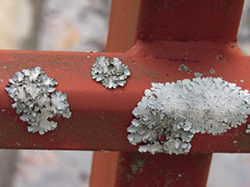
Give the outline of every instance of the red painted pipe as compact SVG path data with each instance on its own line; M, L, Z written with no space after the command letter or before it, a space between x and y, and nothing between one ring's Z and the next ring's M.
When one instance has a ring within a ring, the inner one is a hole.
M244 131L245 125L237 129L233 129L222 135L217 136L196 134L192 142L192 153L207 153L205 154L190 154L186 156L171 156L163 154L151 155L138 153L137 148L128 143L126 129L133 118L131 112L143 95L144 90L150 87L151 82L170 82L187 78L194 78L193 74L178 71L178 67L183 63L194 72L199 72L206 76L221 77L227 81L236 83L244 89L250 89L250 74L249 57L243 56L235 42L243 0L213 0L209 1L187 0L149 1L151 0L140 1L116 0L113 5L109 39L107 49L111 51L123 52L129 49L136 43L134 47L126 53L90 53L35 52L15 51L0 51L0 72L3 82L0 86L0 93L2 113L0 115L1 122L0 127L0 147L15 149L65 149L133 151L129 152L99 153L95 153L90 187L139 186L205 186L211 159L211 152L250 152L249 137ZM4 89L9 78L13 76L14 72L19 71L24 68L30 68L36 66L41 66L49 76L55 78L59 84L57 89L66 93L73 114L71 119L58 119L59 125L57 129L42 136L26 132L26 124L20 121L10 105L10 99ZM107 90L100 84L93 81L90 75L90 70L95 58L100 55L104 55L108 57L119 57L124 63L128 65L132 74L125 87L114 90ZM211 68L215 70L215 74L210 73Z
M0 84L1 91L0 96L1 100L0 104L0 108L4 110L0 114L1 121L0 128L0 147L14 149L60 149L125 151L136 151L137 147L131 145L127 140L127 128L134 117L131 112L144 95L144 90L151 87L151 82L170 82L187 78L194 78L193 72L200 72L205 76L222 77L227 81L236 83L244 89L250 89L249 58L242 55L235 43L221 44L210 42L190 42L186 43L176 42L166 42L158 41L150 43L146 42L138 42L136 46L126 53L83 53L61 52L0 51L0 77L4 82ZM19 117L11 107L11 100L4 89L8 83L8 79L13 77L14 73L24 68L30 68L37 66L41 66L49 76L54 78L59 84L56 89L68 94L68 99L72 113L71 119L58 118L59 124L57 129L42 136L26 132L27 124L18 119ZM233 129L224 134L217 136L196 134L192 142L192 152L250 152L249 135L245 133L246 124L236 129ZM108 90L91 78L90 70L95 58L100 55L104 55L108 57L118 57L130 67L131 75L127 80L125 87L114 90ZM178 71L178 67L183 63L191 69L193 73L182 72ZM215 69L215 74L210 74L210 69ZM244 83L239 81L244 79ZM223 59L219 58L220 55Z
M243 2L243 0L235 1L219 0L204 1L188 0L150 1L151 0L140 1L114 0L112 8L111 20L107 50L123 52L131 48L139 38L150 43L144 43L140 42L129 52L137 58L141 53L144 62L141 66L143 67L142 72L146 75L146 67L150 62L154 64L151 69L166 69L165 75L160 73L160 70L153 74L147 74L152 76L156 79L165 78L169 80L182 79L193 75L182 74L176 71L177 66L181 63L192 66L192 70L201 72L206 76L212 76L208 73L210 68L216 68L217 72L215 76L222 76L238 83L239 76L242 76L241 72L245 70L243 77L248 74L249 67L247 63L250 59L242 56L242 54L235 43ZM146 154L119 152L107 153L95 152L94 157L91 178L91 187L101 187L146 186L197 186L201 187L206 185L207 178L211 160L211 154L202 154L182 156L171 156L160 154L154 156ZM211 147L215 152L216 146L221 152L226 147L232 149L233 147L246 147L249 141L245 133L243 127L221 136L213 137L206 135L204 142L200 141L196 135L197 146L192 146L198 149L203 149L206 153ZM241 141L236 138L245 136ZM161 60L165 64L159 67ZM244 88L249 87L245 83ZM210 144L214 139L214 145ZM141 78L142 82L146 79ZM242 131L241 135L237 134ZM223 145L218 148L219 144ZM169 42L173 40L177 42ZM212 42L220 42L216 44ZM240 150L237 148L234 151Z

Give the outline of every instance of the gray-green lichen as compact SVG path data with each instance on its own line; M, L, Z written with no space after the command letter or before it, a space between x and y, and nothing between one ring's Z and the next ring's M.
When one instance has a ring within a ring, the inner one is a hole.
M154 154L157 152L164 152L170 154L187 154L191 148L191 141L195 133L206 133L215 135L223 133L232 128L235 128L245 123L250 112L250 95L247 90L243 90L235 84L225 81L220 78L206 77L208 78L195 78L191 80L187 79L175 82L162 84L163 83L152 83L152 88L145 90L145 95L132 112L135 118L127 129L129 133L128 138L129 142L134 145L140 144L139 149L140 152L150 152ZM247 130L248 134L250 130Z
M214 69L210 69L210 73L213 74L215 74L215 70Z
M202 77L204 75L202 73L196 72L194 74L195 77Z
M67 100L67 95L62 93L61 91L55 91L55 87L58 83L54 79L47 76L43 70L39 66L31 69L24 69L20 72L16 72L13 78L9 80L10 85L6 85L6 90L11 98L13 102L12 107L16 109L17 114L19 114L21 120L28 123L28 131L33 133L38 132L42 135L49 131L54 130L57 126L57 122L48 120L55 116L61 115L66 118L71 118L71 113L69 108L69 104Z
M179 71L183 71L188 72L189 68L184 64L181 64L178 69Z
M98 82L101 82L104 87L111 89L115 89L119 86L124 86L126 82L127 77L130 76L130 72L127 65L123 64L118 58L107 58L103 56L98 56L100 57L97 57L92 67L92 69L91 74L93 79Z

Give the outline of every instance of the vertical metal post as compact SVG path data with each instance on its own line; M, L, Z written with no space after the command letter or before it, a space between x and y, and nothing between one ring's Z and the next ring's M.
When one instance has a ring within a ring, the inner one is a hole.
M124 152L101 153L95 152L91 178L91 187L136 187L142 187L146 186L153 187L177 186L204 187L206 186L212 154L205 154L173 155L172 156L164 154L151 155L147 154Z

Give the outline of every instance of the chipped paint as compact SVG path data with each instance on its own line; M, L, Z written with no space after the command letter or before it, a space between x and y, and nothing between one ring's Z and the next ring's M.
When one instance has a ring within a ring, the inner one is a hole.
M6 85L6 90L11 98L13 102L12 107L16 109L16 113L20 115L21 120L28 123L28 131L33 133L38 132L42 135L49 131L53 130L58 126L57 122L47 120L55 116L61 115L66 118L71 118L71 113L69 108L69 104L67 100L67 95L59 91L55 91L55 87L58 83L54 79L47 76L43 70L39 66L31 69L24 69L20 72L16 72L13 78L9 80L10 85Z
M98 82L101 82L104 87L111 89L115 89L119 86L123 86L126 84L126 80L129 75L130 77L130 72L127 65L123 64L118 58L107 58L103 56L98 56L100 57L97 57L92 67L92 69L91 74L93 79Z
M164 152L170 154L187 154L191 148L191 141L195 133L206 133L214 135L223 133L232 128L235 128L245 123L250 112L250 95L248 90L243 90L235 84L225 81L220 78L206 77L208 78L195 78L191 80L187 79L175 82L162 84L163 83L152 83L151 89L145 90L145 95L132 112L135 118L127 129L129 133L128 138L129 142L133 145L140 144L139 148L139 152L150 152L154 154L157 152ZM250 125L248 125L247 133L250 133Z
M225 57L222 55L218 55L216 58L221 61L225 61Z

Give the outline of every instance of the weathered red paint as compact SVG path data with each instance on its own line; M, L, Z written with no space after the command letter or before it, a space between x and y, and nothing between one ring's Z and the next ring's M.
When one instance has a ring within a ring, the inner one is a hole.
M1 98L0 107L6 111L0 113L1 122L0 129L1 134L0 143L0 148L64 149L95 150L136 151L137 147L130 145L127 140L127 133L126 129L129 125L133 117L131 112L144 95L144 90L151 87L151 82L170 82L186 78L194 78L193 72L199 72L206 76L223 77L224 80L236 83L244 89L250 89L250 74L249 57L243 56L235 43L219 44L211 42L190 42L186 43L178 42L156 41L151 43L138 41L137 45L126 53L94 53L52 52L10 51L0 51L0 57L1 61L0 68L0 78L4 81L0 86L1 90L0 95ZM24 68L30 68L37 66L41 66L49 76L54 78L59 84L56 88L64 92L68 95L68 100L73 114L70 119L58 118L59 124L57 129L42 136L37 134L28 133L26 123L20 121L14 109L12 109L10 104L11 100L8 96L4 89L8 83L8 79L13 77L14 73ZM237 129L233 129L222 135L217 136L196 134L192 142L193 147L191 152L250 152L249 136L244 132L246 125ZM131 71L131 77L127 78L127 83L125 87L114 90L109 90L92 80L90 73L91 67L95 59L98 55L104 55L108 57L119 57L124 63L128 65ZM182 72L178 71L178 67L183 63L191 69L192 73ZM214 69L216 73L211 75L210 69ZM239 81L244 79L244 83Z
M95 151L94 153L92 165L92 169L90 179L90 187L112 187L117 186L116 184L118 173L119 172L118 169L120 155L119 153L121 152L103 152ZM127 162L128 165L131 163ZM125 179L126 176L122 177Z
M162 78L168 81L174 81L178 79L188 78L192 78L195 71L202 73L205 76L212 76L209 71L213 68L216 72L213 77L223 76L226 80L236 82L246 88L248 84L241 84L239 80L246 75L249 68L247 63L250 59L243 56L235 42L243 3L243 0L236 1L218 0L207 1L185 0L153 1L148 0L142 1L113 0L111 20L107 50L112 52L116 51L123 52L129 49L137 42L133 49L128 52L133 57L134 62L144 61L140 65L142 69L138 68L137 72L142 70L142 74L136 88L142 86L147 81L149 77L160 82ZM109 153L95 152L93 162L90 187L105 187L148 186L206 186L206 183L212 154L190 154L186 156L172 156L161 154L153 155L124 152L113 152ZM210 135L197 135L192 143L193 146L192 151L196 149L203 150L204 152L225 151L230 152L228 148L234 152L248 146L249 137L244 133L245 125L225 134L214 137ZM192 74L177 71L178 66L183 63L192 69ZM128 16L131 12L139 17L133 17L132 19ZM159 69L155 72L148 72L151 68L155 70ZM136 10L129 9L127 7L135 7ZM128 30L129 25L131 29Z
M194 77L193 72L200 72L204 76L221 77L227 81L236 83L244 89L250 89L250 68L249 64L250 58L243 55L235 42L243 0L216 0L206 1L192 0L145 1L123 0L114 0L113 7L114 13L111 19L110 33L107 47L108 51L127 52L123 53L42 52L20 51L0 51L0 77L3 81L0 85L1 110L0 115L1 122L0 127L0 148L21 149L97 150L122 151L125 152L96 153L94 157L93 171L91 179L91 187L136 186L197 186L205 186L212 152L250 152L250 137L245 132L246 125L217 136L196 134L192 142L191 152L200 154L190 154L186 156L171 156L163 154L151 155L137 153L137 147L129 144L127 140L127 128L133 118L131 111L141 99L146 88L150 88L151 82L169 82ZM18 116L11 107L10 99L4 89L14 72L30 67L41 66L49 76L54 78L59 84L56 89L66 92L73 116L69 119L58 118L59 124L57 129L42 136L37 134L27 133L27 125L19 120ZM102 55L109 57L118 57L129 66L131 74L125 87L114 90L105 89L101 84L92 80L90 73L92 65L96 57ZM181 64L188 66L193 71L189 73L177 71ZM210 73L211 68L215 70L215 74Z
M164 154L160 154L154 155L137 153L123 152L118 153L101 153L95 156L94 161L100 165L94 164L92 168L91 187L128 187L167 187L169 186L174 187L185 186L196 187L206 186L212 154L195 154L172 156Z
M237 34L239 22L241 15L244 0L208 0L210 1L202 0L158 0L154 1L146 0L142 0L141 3L140 16L140 20L138 29L139 39L150 41L158 40L191 41L212 41L216 42L235 41L237 40Z
M143 154L137 153L133 154L124 152L120 155L118 163L117 173L117 177L115 186L124 187L153 187L160 187L171 186L180 187L184 186L197 187L206 186L207 179L209 171L210 161L211 163L212 154L194 154L174 156L163 154L152 155L148 154Z
M152 79L158 80L155 82L169 82L181 79L194 77L193 72L201 72L204 76L221 77L225 80L236 83L244 89L250 89L250 77L248 72L250 71L249 62L250 58L243 55L235 43L220 44L211 42L190 42L186 43L178 42L166 42L159 41L149 43L139 41L135 47L130 50L127 54L131 54L133 60L137 63L134 65L138 65L136 71L132 68L132 74L138 74L139 81L131 76L131 84L134 83L134 93L138 89L143 89L150 86ZM249 146L250 136L245 133L246 125L244 125L238 128L230 130L226 133L216 136L205 134L196 134L192 142L192 147L191 152L203 153L220 152L249 152ZM105 161L100 159L99 161L94 162L94 166L104 175L106 169L101 170L101 166ZM178 67L183 63L189 67L192 71L191 73L178 71ZM111 166L114 168L119 168L120 166L118 161L115 159L113 165L117 164L117 166ZM104 153L96 153L94 160L95 161L95 157L103 157ZM119 159L126 153L117 153ZM195 178L194 182L197 182L197 177L193 176L190 173L189 177ZM179 157L172 156L172 158L176 158L175 162L179 162ZM210 73L211 68L215 70L215 74ZM116 175L120 171L117 169L114 175ZM141 90L140 99L143 94ZM188 156L186 162L188 163L189 158ZM126 177L123 182L126 184ZM192 169L196 170L195 165ZM206 168L209 166L205 165L203 166ZM244 83L240 82L244 79ZM127 165L131 165L130 161ZM207 157L211 156L209 153ZM206 156L200 155L204 158ZM129 83L126 87L129 87ZM133 97L137 97L135 94ZM113 156L116 153L112 153ZM184 164L183 167L187 167ZM109 172L107 175L111 175ZM124 183L117 185L118 186Z
M175 0L113 0L112 9L107 47L107 51L112 52L123 52L128 50L135 44L137 40L152 41L158 40L175 41L181 41L185 42L190 41L203 41L224 42L231 41L236 42L239 23L244 0Z
M138 31L137 30L140 16L139 15L141 3L141 0L133 0L135 1L127 0L113 0L112 2L111 13L111 17L109 26L108 43L107 41L106 51L111 52L124 52L130 49L135 43L137 39L138 35Z

